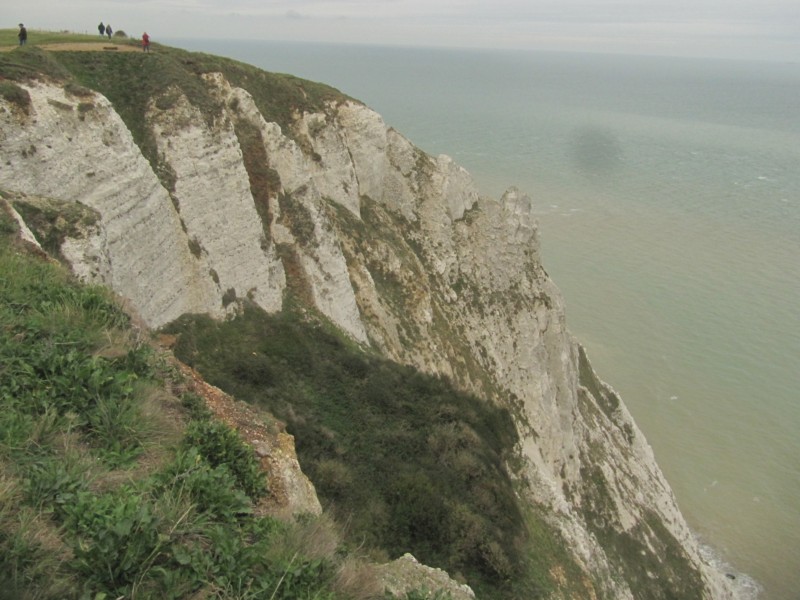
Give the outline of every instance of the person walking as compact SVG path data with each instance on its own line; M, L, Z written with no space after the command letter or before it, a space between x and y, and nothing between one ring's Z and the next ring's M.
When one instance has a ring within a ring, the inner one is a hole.
M19 44L21 46L26 44L27 40L27 31L25 27L21 22L19 26L20 29L18 34Z
M107 25L105 30L109 40L111 39L113 31L110 25L111 24Z
M104 36L106 31L106 28L103 22L101 21L98 26L99 35Z
M144 52L149 52L150 43L150 39L148 34L145 31L142 36L142 47Z

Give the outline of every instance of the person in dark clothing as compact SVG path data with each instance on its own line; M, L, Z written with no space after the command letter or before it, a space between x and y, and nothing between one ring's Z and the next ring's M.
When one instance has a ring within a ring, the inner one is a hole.
M101 21L98 26L98 30L100 35L103 36L105 35L106 29L106 28L103 22Z
M20 29L18 35L19 41L19 45L21 46L26 44L27 40L27 31L25 27L21 22L19 25Z
M110 25L106 25L106 34L107 36L110 41L113 31Z

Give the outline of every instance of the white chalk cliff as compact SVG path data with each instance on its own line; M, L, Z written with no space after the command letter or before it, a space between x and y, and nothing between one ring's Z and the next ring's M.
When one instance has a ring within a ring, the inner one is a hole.
M676 552L701 584L703 598L736 598L731 581L704 560L648 445L618 396L595 375L580 344L568 333L562 296L541 265L531 198L512 188L499 200L482 197L467 172L446 156L428 157L361 103L343 98L314 112L295 113L290 133L264 116L249 92L217 73L204 75L203 82L221 110L209 119L178 89L163 90L170 102L153 98L145 119L157 146L159 165L169 171L172 185L154 168L109 100L99 94L73 96L59 82L20 82L31 98L27 111L0 98L0 188L87 206L98 218L64 238L60 252L82 279L108 285L132 304L147 323L156 328L186 313L207 313L219 319L235 312L245 297L269 312L280 311L287 288L302 297L356 341L396 361L449 377L460 387L513 410L520 435L516 473L527 501L545 508L594 586L598 597L634 598L630 578L614 549L615 539L635 544L648 565L661 565ZM640 578L681 576L666 567L662 574L642 570Z

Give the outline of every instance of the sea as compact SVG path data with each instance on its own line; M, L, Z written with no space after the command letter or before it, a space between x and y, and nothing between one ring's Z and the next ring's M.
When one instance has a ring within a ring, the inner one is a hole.
M165 40L172 45L236 58L270 71L287 73L328 84L374 108L388 123L429 154L448 154L471 173L482 194L497 198L511 185L532 196L538 218L544 265L566 298L568 327L585 346L598 374L618 391L647 438L689 524L727 570L760 589L759 599L800 599L800 63L523 51L413 48L231 40Z

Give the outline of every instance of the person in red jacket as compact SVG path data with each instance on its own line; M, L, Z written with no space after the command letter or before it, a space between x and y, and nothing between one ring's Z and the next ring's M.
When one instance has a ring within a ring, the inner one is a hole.
M142 36L142 43L143 51L145 52L149 52L150 40L149 35L145 31Z

